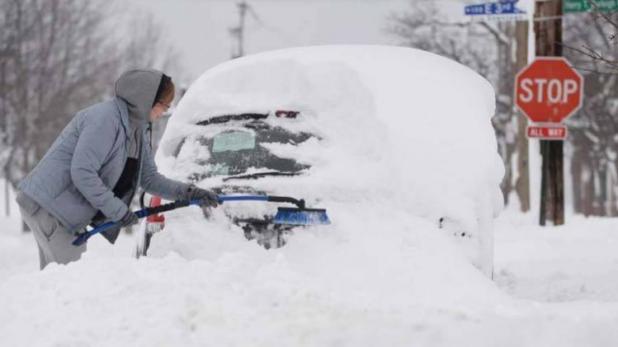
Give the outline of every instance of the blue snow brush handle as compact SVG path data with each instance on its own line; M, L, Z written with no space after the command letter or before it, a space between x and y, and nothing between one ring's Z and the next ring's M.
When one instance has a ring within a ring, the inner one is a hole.
M295 204L300 208L305 208L305 201L287 197L260 195L219 195L217 200L220 204L227 201L259 201L282 202L286 202ZM186 207L192 205L202 205L203 201L201 200L180 200L154 207L148 207L134 212L138 218L142 218L183 207ZM107 222L93 229L79 235L72 243L75 247L84 244L92 236L118 226L119 222Z
M220 204L227 201L268 201L269 196L263 195L218 195L218 201Z
M289 197L278 196L258 195L218 195L218 202L221 203L228 201L256 201L279 202L290 203L295 205L299 208L304 209L305 207L305 201L302 199L297 199Z
M154 207L148 207L134 212L138 218L142 218L183 207L194 205L199 205L203 202L200 200L180 200ZM118 226L120 222L107 222L93 229L79 235L72 243L75 247L83 244L92 236Z

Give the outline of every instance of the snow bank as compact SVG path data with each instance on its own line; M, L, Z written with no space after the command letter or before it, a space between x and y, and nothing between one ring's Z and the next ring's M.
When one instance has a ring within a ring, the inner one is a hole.
M445 255L436 250L448 243L431 233L425 222L418 220L409 228L428 232L407 232L407 239L385 238L380 243L363 231L354 237L367 244L364 249L348 240L331 240L337 236L326 232L300 235L287 247L267 252L247 243L238 243L238 249L217 252L223 241L202 250L211 256L189 261L173 253L160 258L142 258L138 261L121 257L95 256L89 252L83 261L66 266L51 265L46 271L14 275L0 283L0 344L32 346L202 346L206 345L229 346L322 346L326 345L349 346L450 346L461 345L488 346L611 346L618 341L615 323L618 318L618 304L580 302L552 305L512 299L478 284L489 282L476 271L462 266L449 257L440 260L444 267L427 265ZM195 224L184 218L177 221L195 228ZM409 215L400 214L401 222L411 222ZM373 220L366 228L375 227ZM360 225L345 225L361 229ZM328 238L332 242L318 242Z

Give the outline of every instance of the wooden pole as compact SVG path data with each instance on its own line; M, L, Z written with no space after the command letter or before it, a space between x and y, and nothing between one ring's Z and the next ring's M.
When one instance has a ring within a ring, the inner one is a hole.
M541 200L540 225L545 225L545 218L551 219L554 225L561 225L565 223L564 211L563 141L555 141L541 140L543 167L541 183ZM562 56L562 0L536 0L535 5L535 20L534 27L536 42L535 52L537 56Z
M515 184L515 188L520 204L520 208L522 212L528 212L530 209L530 189L529 166L529 148L528 139L526 135L526 131L528 123L527 118L521 111L517 111L518 134L517 145L517 168L518 176ZM517 21L515 30L516 32L516 71L520 71L528 65L528 32L529 28L528 21Z
M540 191L540 206L539 223L541 226L545 226L547 217L548 189L548 176L549 178L548 169L548 141L540 140L540 150L542 158L541 188Z

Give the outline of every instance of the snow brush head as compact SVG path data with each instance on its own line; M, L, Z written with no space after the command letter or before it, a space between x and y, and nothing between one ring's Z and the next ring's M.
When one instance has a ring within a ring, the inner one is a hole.
M279 207L277 213L274 218L273 223L283 225L318 225L331 224L325 209L319 209L305 208L305 200L282 196L252 195L218 195L218 201L220 204L228 201L266 201L280 203L290 203L296 205L296 208L289 208Z
M274 219L274 224L293 225L328 225L330 222L325 209L288 208L279 207Z

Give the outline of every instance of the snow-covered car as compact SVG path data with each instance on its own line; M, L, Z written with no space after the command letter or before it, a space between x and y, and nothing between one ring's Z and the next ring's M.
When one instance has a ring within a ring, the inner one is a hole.
M161 171L166 175L226 194L262 194L288 196L306 200L307 206L326 208L333 222L331 226L309 227L285 237L290 227L271 225L276 204L258 203L226 203L212 212L203 228L241 233L267 247L278 247L302 234L325 233L336 235L354 231L354 223L373 217L383 220L374 233L387 239L392 231L409 228L408 215L428 220L431 229L451 235L475 265L487 275L491 275L493 260L492 220L503 206L499 185L503 170L490 120L494 112L494 92L488 82L464 66L434 54L408 48L376 46L327 46L289 49L253 55L224 63L206 72L189 88L170 120L159 147L157 161ZM196 228L196 224L187 222L187 212L179 212L174 215L178 227L184 230Z
M317 135L307 131L286 129L286 124L292 120L304 116L297 111L277 110L273 112L253 112L214 114L206 114L203 119L194 123L201 128L199 132L182 138L171 155L179 161L186 157L192 162L185 178L193 182L212 182L208 186L219 194L228 195L235 194L280 196L279 189L262 187L255 182L268 177L276 184L283 178L287 179L295 176L308 175L312 165L310 161L297 161L294 155L281 155L271 148L275 146L287 146L293 151L308 140L320 140ZM261 209L249 208L245 205L239 209L232 206L225 209L227 217L235 224L241 227L248 239L257 239L258 243L268 248L282 246L285 242L284 234L299 226L273 223L272 213Z

